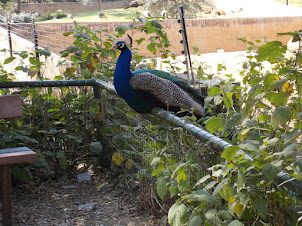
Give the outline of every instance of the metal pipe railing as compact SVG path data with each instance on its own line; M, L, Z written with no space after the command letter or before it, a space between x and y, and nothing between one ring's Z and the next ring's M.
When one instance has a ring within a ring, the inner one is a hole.
M168 122L173 125L180 127L188 131L196 138L208 144L213 148L221 152L232 145L218 137L194 125L189 123L174 115L162 109L158 108L153 108L152 114ZM0 82L0 88L7 88L30 87L50 87L83 86L87 86L98 87L107 91L113 94L117 94L115 89L113 85L105 82L99 79L90 79L86 80L69 80L47 81L31 81L9 82ZM296 192L299 199L302 199L302 182L298 181L294 178L289 176L284 170L278 173L277 178L276 178L279 184L279 187L284 186L291 191ZM238 150L238 154L242 154L245 153L245 159L249 160L253 160L253 158L242 150Z
M89 79L87 80L56 80L30 81L26 81L6 82L0 82L0 88L12 88L31 87L37 88L40 87L58 87L77 86L94 86L96 83L97 82L93 79Z

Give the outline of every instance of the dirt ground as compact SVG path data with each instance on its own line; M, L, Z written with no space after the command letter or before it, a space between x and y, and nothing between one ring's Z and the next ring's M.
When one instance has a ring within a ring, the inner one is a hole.
M13 219L14 225L86 225L111 226L148 226L159 225L159 221L149 213L141 209L137 203L136 194L121 188L117 189L109 184L100 189L98 188L107 181L97 177L92 177L91 181L86 181L78 183L76 179L72 180L49 181L39 186L32 187L30 184L13 187Z

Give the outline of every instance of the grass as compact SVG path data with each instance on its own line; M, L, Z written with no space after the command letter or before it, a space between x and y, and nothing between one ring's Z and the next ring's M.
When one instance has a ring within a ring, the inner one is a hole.
M71 19L67 17L59 19L53 20L49 20L41 22L39 23L52 23L50 22L56 23L73 22L74 19L77 22L98 22L103 21L101 22L111 21L109 22L116 21L131 21L130 17L135 15L137 11L134 9L111 9L109 10L102 10L102 13L106 15L107 19L103 18L102 19L97 16L98 11L83 13L74 14L72 15L73 19Z

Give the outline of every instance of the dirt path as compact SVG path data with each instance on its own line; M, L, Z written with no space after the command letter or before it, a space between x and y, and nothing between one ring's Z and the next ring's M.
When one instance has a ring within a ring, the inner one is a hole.
M158 225L157 220L149 214L137 208L137 202L134 194L118 189L114 189L109 186L105 186L102 190L96 189L99 185L104 183L103 179L95 178L90 181L78 183L70 180L65 181L45 183L37 188L31 188L29 184L24 188L14 187L13 192L13 211L14 225L33 225L37 226L42 225L87 225L110 226L149 226Z

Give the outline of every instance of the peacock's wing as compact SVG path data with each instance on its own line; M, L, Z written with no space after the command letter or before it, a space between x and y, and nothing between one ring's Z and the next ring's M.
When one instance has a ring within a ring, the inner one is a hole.
M173 82L171 80L163 78L153 74L148 71L142 71L140 72L135 72L129 81L130 86L134 88L138 92L143 91L144 95L145 95L146 101L150 101L150 98L155 98L163 105L169 110L182 108L186 109L190 109L194 107L196 109L195 113L202 116L204 114L204 110L202 106L198 102L194 101L192 97L184 90L182 89ZM147 96L149 93L149 97Z
M204 106L204 102L205 96L204 96L196 89L192 87L186 83L174 77L169 73L164 71L158 70L138 70L132 73L135 75L136 74L140 74L146 72L152 73L153 74L161 78L163 78L171 81L181 88L183 90L188 94L197 102L203 106Z

